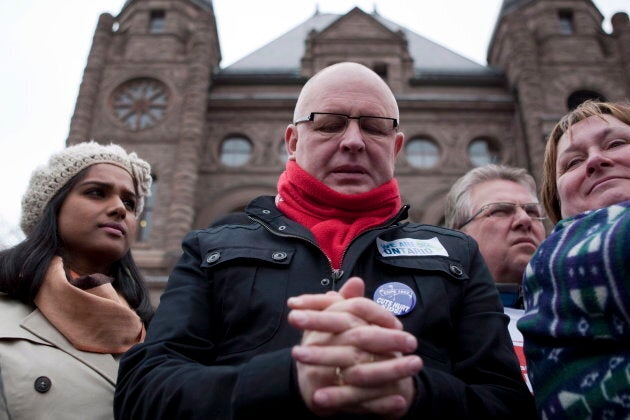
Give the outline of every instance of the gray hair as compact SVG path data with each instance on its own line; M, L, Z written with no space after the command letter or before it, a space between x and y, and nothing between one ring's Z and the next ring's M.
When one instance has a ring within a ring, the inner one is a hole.
M445 226L454 229L459 229L466 219L467 220L473 212L471 200L471 194L473 187L484 182L495 180L502 180L511 181L521 185L526 188L535 196L537 196L537 190L535 180L525 169L503 165L491 164L480 166L469 171L455 182L447 195L445 207Z

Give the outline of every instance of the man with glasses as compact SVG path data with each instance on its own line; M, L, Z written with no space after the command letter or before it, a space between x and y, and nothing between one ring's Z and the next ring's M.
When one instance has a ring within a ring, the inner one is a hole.
M525 379L529 386L522 347L523 340L520 332L516 328L516 322L523 314L522 279L527 264L546 234L544 223L546 216L543 206L538 201L535 180L525 169L501 165L489 164L472 169L454 183L447 196L445 211L445 227L461 230L471 236L479 243L479 248L498 287L505 310L511 319L509 327L515 349L520 360Z
M395 160L403 144L396 101L389 87L375 72L357 63L337 63L319 72L306 83L297 100L292 123L285 129L285 143L289 158L275 197L257 197L247 207L243 217L231 217L206 229L191 232L183 241L183 255L174 269L143 344L132 349L122 358L115 403L116 418L285 418L306 419L329 415L333 418L532 418L535 414L534 401L520 377L517 359L512 351L496 288L474 241L462 233L443 228L405 222L408 206L403 205L394 172Z

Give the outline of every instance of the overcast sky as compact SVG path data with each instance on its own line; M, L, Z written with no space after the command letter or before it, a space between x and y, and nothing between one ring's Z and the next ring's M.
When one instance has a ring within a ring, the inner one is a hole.
M3 226L18 226L21 197L26 188L30 174L35 167L45 162L50 154L63 148L69 131L69 125L98 17L103 12L118 14L126 0L1 0L0 5L0 27L4 28L0 42L0 57L4 57L0 70L0 173L2 197L0 204L0 237L4 234ZM502 0L279 0L214 0L222 55L222 67L229 65L308 19L318 8L321 13L345 13L356 5L369 13L376 9L381 15L480 64L486 64L486 50ZM610 33L610 17L617 11L630 12L630 0L595 0L605 18L604 29Z

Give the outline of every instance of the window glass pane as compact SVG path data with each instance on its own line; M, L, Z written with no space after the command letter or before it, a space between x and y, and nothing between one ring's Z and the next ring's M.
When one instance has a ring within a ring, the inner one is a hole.
M278 155L281 162L285 164L288 159L288 152L287 154L285 143L283 138L280 142L279 146Z
M573 34L574 30L573 23L573 13L570 11L559 11L559 25L561 34L569 35Z
M154 209L157 190L157 184L155 176L150 189L150 195L145 197L144 207L142 213L138 219L137 240L140 242L145 242L149 239L153 224L152 219Z
M497 148L492 145L488 140L484 139L476 139L470 143L468 151L469 155L470 162L475 166L481 166L486 164L495 163L499 163L499 154Z
M233 167L241 166L248 162L251 156L252 148L250 141L244 138L232 137L234 138L229 138L224 141L221 146L221 150L220 159L222 164Z
M149 33L160 33L164 32L165 26L165 11L161 10L153 10L150 14Z
M405 148L406 160L413 166L419 168L430 168L436 166L440 159L440 151L438 147L434 142L430 140L417 138L418 139L413 139L408 142Z

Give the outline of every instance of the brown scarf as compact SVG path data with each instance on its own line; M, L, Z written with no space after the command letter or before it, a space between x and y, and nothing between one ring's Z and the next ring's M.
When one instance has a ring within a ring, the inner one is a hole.
M123 353L133 345L144 340L145 328L140 318L129 306L125 299L117 293L111 283L113 279L104 275L96 274L72 279L65 271L61 257L54 257L47 271L45 278L35 299L35 304L47 319L77 349L90 352L119 354Z
M278 182L278 196L276 200L278 208L289 217L311 230L321 248L329 258L333 268L340 268L343 252L352 240L362 232L372 227L380 225L397 213L402 206L397 181L394 179L368 192L355 194L342 194L328 187L305 171L295 161L287 161L286 170L281 175Z

